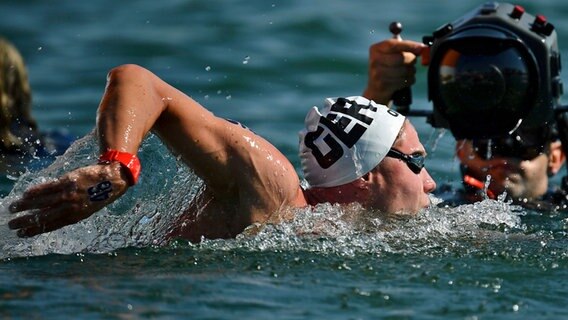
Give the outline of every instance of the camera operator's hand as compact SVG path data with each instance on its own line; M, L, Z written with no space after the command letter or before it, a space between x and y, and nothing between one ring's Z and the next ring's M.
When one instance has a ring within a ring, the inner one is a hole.
M116 161L109 164L97 164L77 169L53 181L30 187L19 200L12 203L9 209L13 213L29 211L27 214L13 219L9 222L9 228L18 230L18 237L31 237L41 233L52 231L87 218L122 195L128 188L128 178L120 164Z
M394 92L402 88L410 86L415 83L415 76L416 70L415 65L417 58L422 52L426 46L418 42L406 40L389 39L372 45L369 50L368 81L367 86L363 94L367 98L384 105L388 104Z

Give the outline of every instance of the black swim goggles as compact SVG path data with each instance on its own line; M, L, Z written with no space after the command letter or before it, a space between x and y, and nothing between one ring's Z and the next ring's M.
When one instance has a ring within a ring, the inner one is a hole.
M386 156L404 161L412 172L418 175L424 167L425 156L421 154L411 154L411 155L403 153L393 148L391 148Z

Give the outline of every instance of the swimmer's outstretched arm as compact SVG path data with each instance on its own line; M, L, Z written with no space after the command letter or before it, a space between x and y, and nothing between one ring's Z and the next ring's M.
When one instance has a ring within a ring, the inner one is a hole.
M254 136L250 131L217 117L190 98L145 69L134 65L125 65L112 70L109 75L106 89L100 104L97 119L97 130L101 145L101 152L110 149L136 154L145 135L152 129L173 152L181 156L184 160L207 184L216 196L229 199L240 192L235 192L235 186L243 187L249 186L248 193L266 189L261 184L262 174L257 171L275 172L273 168L267 169L274 162L262 167L267 151L285 159L275 148L263 139L255 137L254 149L247 145L242 137ZM54 181L32 187L26 191L20 199L10 205L11 212L30 211L26 215L14 219L9 222L10 229L18 229L18 236L27 237L54 230L86 218L121 196L129 187L128 170L115 161L109 164L95 164L75 170ZM298 181L290 179L292 185ZM254 183L260 184L257 189Z

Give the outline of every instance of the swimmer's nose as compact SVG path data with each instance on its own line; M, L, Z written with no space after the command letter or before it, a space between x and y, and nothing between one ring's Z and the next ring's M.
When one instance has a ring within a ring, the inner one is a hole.
M422 177L423 185L423 189L425 193L429 193L433 192L436 188L436 183L432 177L430 175L428 171L424 168L421 173Z

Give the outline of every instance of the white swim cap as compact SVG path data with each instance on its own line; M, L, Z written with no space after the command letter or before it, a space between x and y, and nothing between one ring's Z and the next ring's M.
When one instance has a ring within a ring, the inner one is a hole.
M326 98L324 107L321 112L314 106L308 113L305 119L305 129L299 132L300 144L299 149L302 168L306 179L312 187L329 187L342 185L353 181L369 172L382 161L392 146L402 127L405 117L393 110L360 96L354 96L345 98Z

